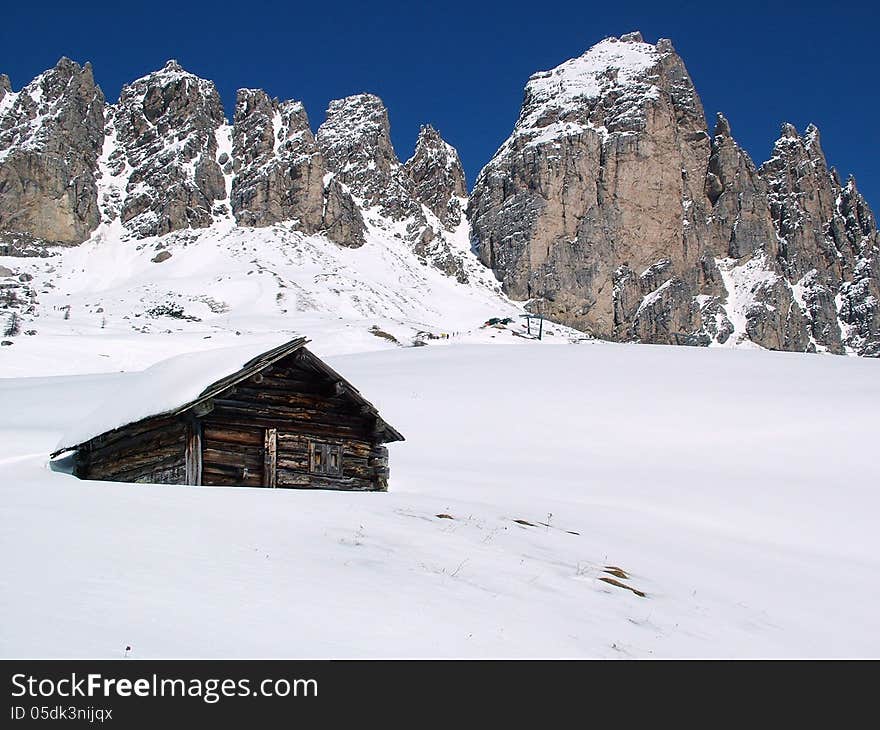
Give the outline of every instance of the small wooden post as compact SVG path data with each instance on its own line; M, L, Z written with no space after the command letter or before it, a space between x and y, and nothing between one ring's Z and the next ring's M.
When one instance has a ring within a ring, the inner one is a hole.
M196 419L187 423L186 436L185 471L185 479L187 485L202 485L202 427L201 422Z
M265 430L264 447L264 482L266 487L275 488L277 485L277 428L268 428Z
M542 340L543 330L543 321L544 317L543 313L544 307L544 299L542 295L538 302L539 329L538 337L539 341Z

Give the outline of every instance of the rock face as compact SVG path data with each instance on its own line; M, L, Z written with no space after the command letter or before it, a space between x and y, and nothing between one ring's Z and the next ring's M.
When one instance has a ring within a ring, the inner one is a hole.
M174 61L169 61L162 70L150 74L123 88L117 105L110 110L116 147L115 153L108 160L110 170L115 177L129 171L120 213L122 222L140 236L159 235L185 228L202 228L214 223L214 202L226 199L226 184L218 159L218 133L224 124L223 108L214 84L186 72Z
M422 130L414 157L405 165L401 164L391 142L388 113L381 100L372 94L361 94L330 102L325 121L318 130L317 143L325 159L332 185L339 184L353 197L363 214L365 222L404 237L423 260L465 283L468 278L462 256L450 242L457 207L460 216L461 203L452 200L453 193L464 189L464 179L457 153L433 130ZM449 162L450 170L433 178L444 190L433 191L425 167L432 148ZM459 182L454 180L456 174L460 175ZM430 215L437 217L429 222Z
M272 99L262 89L239 90L232 126L227 124L215 85L184 70L175 60L123 88L116 105L106 105L90 71L63 58L56 68L40 76L19 94L14 93L7 77L0 76L0 225L12 239L4 241L2 251L22 254L56 242L76 244L87 239L99 225L120 221L124 237L141 238L220 224L259 227L283 223L307 235L322 234L343 247L364 245L369 224L406 239L426 262L465 280L464 266L447 239L461 224L466 190L458 154L430 126L423 129L414 157L402 166L392 146L387 111L379 98L365 93L332 102L316 139L301 102Z
M682 61L667 39L651 46L637 33L603 40L580 57L530 77L515 130L478 177L468 208L474 241L486 266L491 266L511 297L529 301L551 318L612 340L694 344L750 342L773 349L877 354L877 232L873 217L852 182L842 187L834 172L828 170L813 127L802 138L787 125L772 159L759 170L735 142L727 120L721 115L710 137L699 98Z
M96 179L97 160L104 141L104 95L95 84L90 64L83 67L63 57L54 68L40 75L18 93L13 93L7 76L0 78L0 234L4 237L22 235L60 244L76 244L86 239L99 220Z
M325 189L324 198L325 202L322 221L323 229L330 240L348 247L357 247L364 244L365 226L360 210L344 185L334 178L330 178Z
M385 217L395 220L422 214L413 196L411 183L393 148L390 137L390 127L387 110L379 98L370 94L360 94L331 102L326 113L326 121L318 128L317 143L326 161L328 171L356 197L364 208L377 207Z
M791 124L785 124L772 157L759 171L768 185L770 209L779 239L779 269L794 286L808 321L810 338L816 346L838 353L849 347L862 354L880 354L880 332L878 318L880 277L878 267L878 233L873 215L851 179L843 187L836 172L828 169L817 128L810 125L802 138Z
M233 129L233 159L235 176L232 183L232 210L239 225L260 227L286 221L295 221L302 232L309 234L323 232L332 240L349 248L364 244L364 225L357 206L343 185L327 173L327 166L310 127L303 104L295 101L279 102L270 98L262 90L239 90Z
M784 272L779 261L779 243L769 207L767 187L748 155L734 141L728 121L719 113L715 128L704 189L711 207L709 240L713 242L713 254L727 276L722 297L714 297L704 308L704 312L714 314L714 318L704 316L706 331L722 345L735 330L730 318L741 318L738 335L766 348L804 351L811 348L805 317L795 300L792 288L783 277Z
M838 296L835 300L844 341L859 355L880 357L880 235L875 217L856 187L855 180L851 177L841 191L836 208L836 221L845 223L846 242L849 246L849 264L845 270L846 278L841 284Z
M466 202L467 192L464 171L456 149L442 139L439 133L430 124L421 127L414 154L405 164L405 169L414 187L413 195L422 203L448 228L454 228L460 224L463 213L463 202Z
M640 35L605 40L583 55L549 72L534 74L526 87L523 107L513 133L478 178L468 211L484 263L494 269L513 298L543 297L547 315L605 338L668 341L673 333L691 334L701 329L700 309L690 303L695 295L712 288L699 262L712 258L705 241L706 201L702 189L711 148L701 105L683 64L667 42L653 46L642 42Z
M296 218L304 230L311 233L321 229L323 209L323 159L318 150L303 105L294 101L279 103L260 90L238 90L233 130L233 157L235 176L232 186L232 210L239 224L247 226L263 226Z

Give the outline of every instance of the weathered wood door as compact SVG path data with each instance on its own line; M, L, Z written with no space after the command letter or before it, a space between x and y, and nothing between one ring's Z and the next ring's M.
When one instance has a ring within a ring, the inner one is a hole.
M203 423L202 484L213 486L267 486L266 463L267 429L255 427L235 426L208 421Z

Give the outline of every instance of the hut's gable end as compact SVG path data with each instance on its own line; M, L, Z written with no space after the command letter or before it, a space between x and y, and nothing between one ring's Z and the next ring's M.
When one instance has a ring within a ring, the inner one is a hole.
M232 485L369 490L387 490L388 465L387 451L383 445L384 427L373 409L351 393L351 386L324 370L315 357L301 351L290 355L216 394L200 419L202 448L201 483L207 485Z

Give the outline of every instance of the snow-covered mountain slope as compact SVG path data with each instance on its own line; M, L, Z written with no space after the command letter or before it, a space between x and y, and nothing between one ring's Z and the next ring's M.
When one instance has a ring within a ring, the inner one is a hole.
M77 247L55 249L52 256L25 258L0 257L0 266L16 267L1 295L16 298L20 333L0 353L0 377L139 369L171 355L206 347L239 344L249 338L305 335L332 353L410 346L417 341L448 342L510 340L514 332L525 335L521 306L507 299L492 276L467 249L467 225L458 226L457 257L467 274L467 284L441 272L415 253L405 237L405 224L368 216L364 246L344 249L321 235L307 236L283 224L253 230L229 225L128 241L118 222L100 228L92 240ZM548 322L546 342L583 340L582 334ZM490 318L513 319L502 329L482 327Z
M329 358L408 438L390 449L391 480L388 494L154 486L85 482L47 469L47 455L66 429L129 378L121 373L0 380L0 554L0 653L4 656L121 656L127 644L136 658L163 656L481 656L652 657L691 656L876 656L880 651L880 542L875 523L880 502L875 423L880 390L874 361L763 352L594 343L561 347L511 338L526 345L401 348ZM358 349L364 335L342 327L312 349L324 357L336 348ZM133 347L154 335L103 339L101 348ZM56 355L55 367L72 372L67 355Z

